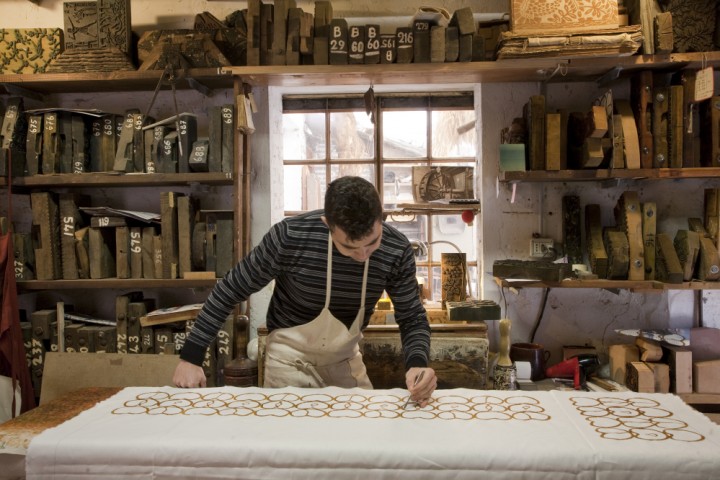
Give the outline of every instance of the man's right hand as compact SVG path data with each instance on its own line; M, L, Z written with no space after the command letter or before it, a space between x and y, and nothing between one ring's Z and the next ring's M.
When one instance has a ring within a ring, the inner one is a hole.
M202 367L193 364L184 360L181 360L175 370L173 377L173 382L176 387L185 388L202 388L206 387L206 377Z

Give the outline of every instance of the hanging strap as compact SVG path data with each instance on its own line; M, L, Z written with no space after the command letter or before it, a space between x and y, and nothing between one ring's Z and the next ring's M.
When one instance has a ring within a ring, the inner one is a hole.
M332 275L332 255L333 253L332 234L328 231L328 242L327 265L326 276L327 274L326 287L326 296L324 308L328 310L331 297ZM361 300L360 309L365 307L366 288L369 263L369 258L365 260L361 292Z

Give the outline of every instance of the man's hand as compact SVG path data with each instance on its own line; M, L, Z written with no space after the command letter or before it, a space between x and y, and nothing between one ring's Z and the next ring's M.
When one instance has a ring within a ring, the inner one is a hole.
M406 372L406 385L410 393L411 399L418 403L421 408L426 406L429 402L432 394L437 387L437 378L435 372L432 368L425 368L413 367ZM421 373L423 371L423 377L415 384L416 379Z
M202 367L195 365L184 360L181 360L175 370L173 377L173 382L176 387L185 388L202 388L206 387L206 377Z

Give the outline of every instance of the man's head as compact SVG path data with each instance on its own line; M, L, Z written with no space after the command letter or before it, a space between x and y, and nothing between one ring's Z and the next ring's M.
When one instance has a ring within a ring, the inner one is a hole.
M363 178L351 176L339 178L329 184L325 198L325 211L324 220L333 235L336 247L345 255L363 262L379 245L382 232L382 206L378 192L372 184Z

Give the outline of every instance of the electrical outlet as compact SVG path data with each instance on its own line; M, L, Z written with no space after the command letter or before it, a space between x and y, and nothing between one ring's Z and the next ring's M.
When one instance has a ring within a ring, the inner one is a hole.
M554 244L553 240L548 238L532 238L530 244L530 256L538 258L550 258L554 257L552 251Z

